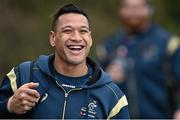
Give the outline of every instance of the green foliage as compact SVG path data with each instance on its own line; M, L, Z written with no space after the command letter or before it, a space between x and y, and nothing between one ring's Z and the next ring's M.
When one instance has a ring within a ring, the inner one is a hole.
M4 75L14 66L23 61L28 60L34 60L38 55L43 54L48 54L53 52L49 44L48 39L48 35L51 28L51 20L52 15L57 8L67 3L74 3L78 5L84 9L88 14L90 18L91 26L92 29L94 46L91 51L91 56L95 58L95 48L98 43L106 36L110 34L119 28L119 20L117 16L118 0L96 0L98 1L90 0L1 0L0 3L0 57L0 81ZM161 0L155 1L155 0L151 2L155 5L156 10L155 19L171 31L179 34L179 28L180 12L177 7L180 6L180 1L176 0Z

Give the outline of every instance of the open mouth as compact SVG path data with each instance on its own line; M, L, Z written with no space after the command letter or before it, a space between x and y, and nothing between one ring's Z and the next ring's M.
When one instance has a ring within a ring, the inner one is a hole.
M69 45L67 46L69 50L70 49L72 51L80 51L85 47L82 45Z

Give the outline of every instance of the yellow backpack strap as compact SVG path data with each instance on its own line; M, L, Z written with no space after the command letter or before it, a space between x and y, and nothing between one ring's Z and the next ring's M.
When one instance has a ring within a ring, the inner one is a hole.
M180 46L180 37L176 35L175 35L171 36L171 37L168 42L167 44L166 53L169 57L170 56L173 55Z

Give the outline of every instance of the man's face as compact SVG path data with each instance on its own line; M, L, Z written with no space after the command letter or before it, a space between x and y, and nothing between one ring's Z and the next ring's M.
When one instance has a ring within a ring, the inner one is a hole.
M58 20L56 28L56 31L51 31L50 36L50 41L51 45L55 48L55 53L60 59L62 61L69 64L76 65L83 63L88 55L91 45L92 47L92 42L91 33L89 29L89 26L88 21L86 17L80 14L72 13L67 13L69 14L64 14L59 17Z
M150 10L145 0L123 0L122 4L119 10L119 15L121 19L123 24L128 27L131 28L135 28L140 26L146 21L150 18Z

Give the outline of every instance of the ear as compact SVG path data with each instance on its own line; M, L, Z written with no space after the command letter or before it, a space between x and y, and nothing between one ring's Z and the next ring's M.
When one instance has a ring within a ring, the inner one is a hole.
M55 47L55 42L56 38L55 40L55 34L57 34L53 31L50 31L49 36L49 41L52 47Z
M91 47L93 42L92 37L92 32L90 30L89 34L90 38L90 47Z

